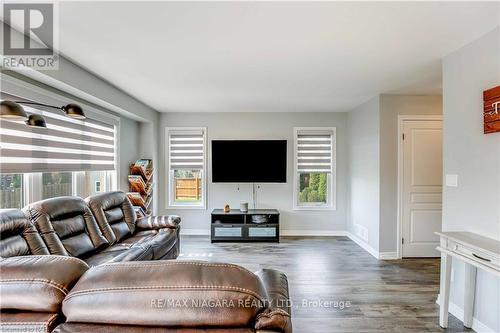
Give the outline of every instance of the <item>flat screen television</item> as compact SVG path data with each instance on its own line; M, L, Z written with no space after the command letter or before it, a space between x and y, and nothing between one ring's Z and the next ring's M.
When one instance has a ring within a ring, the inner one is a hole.
M212 182L220 183L286 183L287 155L287 140L212 140L212 145L211 149L212 155Z

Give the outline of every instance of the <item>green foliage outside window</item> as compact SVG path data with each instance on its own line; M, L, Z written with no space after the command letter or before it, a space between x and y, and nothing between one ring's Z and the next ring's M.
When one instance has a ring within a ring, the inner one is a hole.
M22 208L23 204L22 195L22 188L23 174L0 174L0 208Z
M299 202L304 203L327 203L327 193L328 189L327 184L327 173L301 173L299 179L299 186L300 184L299 193Z

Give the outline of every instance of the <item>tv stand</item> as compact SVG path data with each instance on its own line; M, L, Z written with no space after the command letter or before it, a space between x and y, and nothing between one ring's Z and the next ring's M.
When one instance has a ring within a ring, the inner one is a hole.
M258 242L279 242L279 211L275 209L251 209L247 212L243 212L238 209L226 213L221 209L214 209L211 214L211 242L219 242L223 241L238 242L244 241L249 242L253 241Z

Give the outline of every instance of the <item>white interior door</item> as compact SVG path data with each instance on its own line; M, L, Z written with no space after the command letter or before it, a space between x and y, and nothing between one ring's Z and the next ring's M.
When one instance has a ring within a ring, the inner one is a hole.
M400 187L402 203L402 257L438 257L439 253L435 249L439 242L439 237L433 234L437 231L441 231L442 201L442 120L435 119L427 120L403 120L402 125L402 160L400 165L402 174L402 186Z

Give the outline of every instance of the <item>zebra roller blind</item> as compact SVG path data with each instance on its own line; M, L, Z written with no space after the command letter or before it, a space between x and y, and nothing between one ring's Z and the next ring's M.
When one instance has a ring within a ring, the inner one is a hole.
M204 131L201 129L171 129L168 131L169 153L169 165L171 170L187 169L192 170L199 170L204 168L204 152L205 148Z
M79 120L68 117L62 111L49 109L41 107L31 107L27 105L22 105L28 114L40 114L45 118L48 128L33 128L28 126L22 121L14 121L6 119L0 119L0 173L7 173L51 172L68 171L89 171L93 170L102 171L115 169L115 126L92 119ZM18 101L22 99L8 95L2 93L2 100L9 100Z
M297 154L296 158L297 164L297 172L324 172L331 173L333 170L333 156L334 134L333 130L297 130Z

